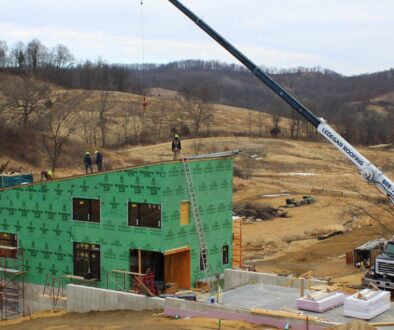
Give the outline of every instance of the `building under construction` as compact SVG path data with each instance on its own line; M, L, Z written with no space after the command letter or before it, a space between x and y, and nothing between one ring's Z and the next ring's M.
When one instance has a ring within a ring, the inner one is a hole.
M123 287L131 285L125 274L152 274L155 283L176 283L179 288L188 289L196 286L199 280L205 280L204 263L207 259L212 274L222 274L225 268L232 268L232 186L233 158L223 157L195 159L187 162L187 167L180 161L161 163L80 176L4 189L0 191L0 247L2 262L1 268L2 278L1 289L2 305L12 310L18 309L11 306L12 297L20 302L24 294L23 287L27 285L45 286L54 278L70 278L93 282L98 287L114 289L120 283L112 281L109 276L124 274ZM201 242L193 220L193 204L197 204L208 257L201 255ZM193 180L188 183L186 169L190 170ZM196 203L190 203L190 198L195 198ZM194 196L190 194L190 184L192 188Z

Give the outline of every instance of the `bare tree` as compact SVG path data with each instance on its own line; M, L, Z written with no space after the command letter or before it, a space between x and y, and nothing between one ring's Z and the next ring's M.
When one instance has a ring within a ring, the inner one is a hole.
M272 124L273 126L270 131L271 136L276 137L278 136L281 131L280 125L281 117L277 114L273 114L272 117Z
M301 124L301 120L299 116L293 111L291 111L291 117L289 122L289 126L290 136L292 139L300 137L299 136Z
M108 110L109 105L111 97L111 96L110 92L101 89L100 94L100 102L99 115L99 119L98 124L99 124L101 139L101 143L102 147L106 147L107 126L107 122L106 113Z
M8 47L6 42L1 40L0 41L0 67L4 67L8 64L7 63L8 58L7 60Z
M240 156L240 162L242 173L241 171L241 176L242 178L247 180L251 180L252 178L253 173L256 167L256 160L253 156L251 152L242 152Z
M20 41L15 44L14 44L10 54L10 61L13 66L17 68L22 69L25 67L26 63L25 49L25 45L21 42Z
M171 104L165 101L162 101L159 103L150 110L148 116L151 125L151 129L150 131L154 132L155 140L153 141L157 144L160 141L164 124L166 119L165 114L172 111L173 110Z
M259 137L262 137L263 135L263 115L260 111L258 118L258 123L259 133Z
M248 115L248 136L251 137L252 130L253 120L252 116L252 112L249 112Z
M68 47L65 46L61 44L57 45L51 49L51 61L53 66L57 69L63 68L72 65L75 59L68 48Z
M86 107L82 113L79 119L80 120L81 128L82 129L78 130L78 134L81 138L86 144L92 144L97 145L97 122L98 122L96 109L92 107Z
M361 195L363 199L372 202L372 206L366 207L354 204L348 204L351 208L351 212L358 215L363 214L380 226L382 230L382 234L387 237L392 237L393 233L393 229L391 225L386 225L387 222L391 223L391 221L394 217L394 208L386 198L381 197L374 199L365 195Z
M49 108L48 114L45 116L46 122L47 132L42 135L42 138L45 149L53 171L57 168L57 164L60 156L61 156L64 146L69 143L71 138L81 126L79 112L76 111L86 99L88 96L87 92L77 96L69 97L68 93L65 93L54 102Z
M29 65L30 68L32 69L33 73L37 73L37 69L42 63L44 59L48 52L47 51L46 47L37 39L32 39L27 46L26 52L27 56L27 61Z
M17 120L24 129L28 126L30 120L33 116L38 115L45 109L45 102L47 101L50 94L50 88L45 84L39 83L29 78L25 74L3 85L2 86L3 94L5 102L4 107L7 112L11 113L13 120Z
M186 118L192 122L193 129L193 133L194 137L199 137L200 133L202 127L208 123L212 118L213 107L209 100L203 94L197 95L200 93L195 93L194 96L188 96L181 100L181 106L186 116Z

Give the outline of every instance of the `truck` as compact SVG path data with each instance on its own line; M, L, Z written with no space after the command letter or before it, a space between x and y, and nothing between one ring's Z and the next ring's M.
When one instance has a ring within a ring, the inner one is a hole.
M270 77L262 71L260 67L253 62L200 18L178 0L168 0L198 26L245 66L262 82L299 114L315 127L319 133L339 150L349 161L353 163L364 181L374 186L387 197L389 203L394 205L394 182L388 177L370 161L366 158L328 124L324 119L317 116L310 110ZM394 238L387 243L383 253L376 258L374 267L365 276L364 283L368 284L372 283L382 288L394 287Z
M378 287L388 289L394 289L394 238L385 243L382 253L376 257L374 265L370 269L366 274L362 282L366 285L372 284Z

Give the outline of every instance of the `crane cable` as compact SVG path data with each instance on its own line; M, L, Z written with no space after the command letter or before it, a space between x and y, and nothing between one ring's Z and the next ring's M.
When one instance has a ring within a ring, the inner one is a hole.
M144 37L144 17L143 4L143 0L140 1L141 9L141 42L142 62L142 78L143 98L143 102L144 112L146 109L146 94L145 89L146 91L145 80L145 56Z

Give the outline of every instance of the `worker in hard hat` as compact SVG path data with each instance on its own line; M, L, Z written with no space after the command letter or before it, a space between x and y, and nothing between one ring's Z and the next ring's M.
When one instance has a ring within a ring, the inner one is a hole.
M173 159L175 160L179 159L179 158L181 151L181 142L179 138L178 134L175 134L174 138L172 142Z
M90 156L90 152L87 151L85 154L84 158L83 159L85 167L86 175L88 172L88 168L90 171L90 173L93 173L92 164L92 160Z
M103 156L101 152L97 150L95 152L95 163L97 166L98 172L102 172L103 170Z
M41 173L41 180L42 182L45 178L47 181L52 180L53 177L52 176L53 174L51 169L47 169L49 170L42 170Z

